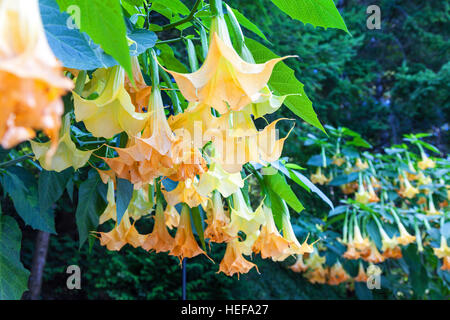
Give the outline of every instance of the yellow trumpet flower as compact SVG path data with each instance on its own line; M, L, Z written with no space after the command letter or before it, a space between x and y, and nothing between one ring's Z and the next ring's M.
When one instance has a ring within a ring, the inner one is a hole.
M226 113L230 110L238 111L258 99L261 95L260 91L266 86L275 64L288 57L274 59L262 64L255 64L244 61L236 52L233 47L225 42L215 33L213 33L207 57L204 63L199 70L189 74L185 74L167 70L174 78L183 96L190 102L199 102L213 107L222 114Z
M328 282L326 282L330 285L338 285L341 283L345 282L350 279L350 277L344 269L339 261L337 261L330 269L328 277Z
M441 236L441 244L439 248L433 248L434 253L439 259L443 259L443 264L441 268L443 270L450 270L450 247L448 247L446 238L442 235Z
M232 276L237 273L239 279L240 274L248 273L254 266L257 270L257 266L255 264L250 262L243 257L239 240L236 238L228 242L227 245L225 254L220 264L218 273L222 272L228 276Z
M289 270L290 269L294 272L298 273L305 272L308 268L305 264L303 260L303 255L299 255L301 254L297 255L297 259L294 265L289 266Z
M170 230L174 228L174 227L178 227L180 219L180 216L178 212L175 207L168 205L167 204L165 211L164 210L165 221L166 225Z
M376 246L375 243L371 242L370 245L370 249L369 254L364 255L362 258L364 260L368 262L375 263L380 263L385 261L385 257L381 255Z
M231 238L223 229L230 223L230 219L225 212L220 194L216 190L212 194L211 199L209 199L206 210L207 220L207 227L204 232L204 237L208 239L212 242L220 243L224 242L228 242Z
M274 261L280 261L284 260L287 256L291 254L289 249L290 243L287 239L283 238L277 229L273 216L271 209L263 205L262 209L265 215L265 222L262 227L259 235L252 248L253 252L257 254L260 253L263 259L270 258Z
M356 166L359 170L364 170L368 169L369 165L367 161L364 161L364 162L359 158L358 157L355 164Z
M3 148L10 148L35 136L35 130L43 130L52 140L50 155L56 150L57 138L61 123L60 117L62 116L64 108L60 97L73 87L73 83L63 76L63 68L52 52L47 41L41 19L38 0L2 0L0 4L0 103L2 110L0 117L0 143Z
M422 156L422 160L418 162L418 166L421 170L425 170L429 168L435 168L435 162L429 158L423 153Z
M368 204L371 198L371 195L365 189L363 185L364 184L359 184L357 193L355 193L355 200L363 204Z
M326 184L332 180L328 178L321 172L321 167L318 167L315 174L312 174L310 178L312 183L317 184L323 185Z
M143 129L149 116L149 113L137 113L130 97L124 86L125 82L125 70L119 66L114 66L106 71L98 70L94 73L93 80L95 82L97 77L106 76L106 82L104 88L99 87L98 98L91 100L85 99L73 91L74 103L74 110L77 121L83 121L86 127L94 136L98 137L111 138L115 135L124 131L130 135L135 135Z
M300 244L293 230L289 215L285 213L282 217L282 228L283 236L289 243L289 249L285 250L285 254L278 256L278 261L281 261L288 257L289 255L298 254L312 253L314 249L313 246L318 240L313 243L309 244L307 243L309 236L309 234L306 238L304 242Z
M181 212L181 216L180 221L175 237L173 249L170 251L169 255L177 256L181 261L185 258L191 258L200 254L206 254L199 246L193 235L191 224L189 209L186 205L183 205Z
M233 173L229 173L224 170L221 165L213 160L207 172L202 174L200 177L197 190L202 196L206 196L215 190L219 191L221 195L225 198L229 197L231 194L235 193L244 186L244 182L241 176L240 172Z
M353 279L357 282L367 282L368 278L368 277L363 266L361 262L359 264L359 268L357 276Z
M33 150L35 157L43 168L48 171L53 171L60 172L72 166L76 170L84 166L87 162L92 154L93 151L84 151L78 150L75 144L71 139L70 134L70 116L68 113L64 119L64 123L57 141L57 146L51 158L48 156L49 152L52 147L53 142L39 143L40 142L30 141L32 150Z
M178 182L177 187L171 191L162 190L163 193L166 200L169 205L174 206L180 203L186 203L190 207L196 207L200 205L204 205L208 199L200 195L197 190L197 180L186 179L188 180Z
M382 252L383 257L388 258L398 259L402 257L402 253L398 242L396 237L391 238L389 237L383 228L379 229L382 239L382 248L383 254Z
M171 251L174 247L175 241L173 237L169 233L166 226L165 217L162 204L159 200L156 207L155 221L152 233L146 236L145 240L142 245L142 248L147 251L151 251L153 250L157 253Z

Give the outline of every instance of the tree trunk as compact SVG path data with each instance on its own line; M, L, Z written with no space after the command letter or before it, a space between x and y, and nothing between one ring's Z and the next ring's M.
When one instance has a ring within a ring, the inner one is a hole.
M50 237L50 233L42 231L38 231L36 238L35 248L34 252L30 278L29 281L29 289L28 300L36 300L40 299L42 283L43 274L46 262L46 259Z

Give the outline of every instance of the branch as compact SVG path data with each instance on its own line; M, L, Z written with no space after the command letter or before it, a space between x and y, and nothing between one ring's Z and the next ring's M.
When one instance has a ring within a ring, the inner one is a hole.
M197 0L189 14L189 15L182 19L173 23L162 26L162 30L160 31L164 31L170 29L188 22L193 19L196 12L199 6L201 1L199 0Z

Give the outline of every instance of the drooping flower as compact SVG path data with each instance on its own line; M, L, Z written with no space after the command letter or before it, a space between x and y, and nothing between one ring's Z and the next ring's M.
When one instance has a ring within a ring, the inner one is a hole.
M166 226L164 212L161 200L158 200L157 203L155 217L155 221L152 233L146 236L145 240L142 245L142 248L147 251L151 251L153 250L157 253L171 251L174 247L175 241L173 237L169 233Z
M147 111L148 103L152 88L151 86L147 86L142 74L137 56L132 56L131 59L133 79L134 79L134 86L126 73L124 85L125 89L128 93L135 108L135 111L139 113Z
M168 178L174 181L183 181L189 179L194 179L197 175L201 175L208 171L207 165L205 160L202 156L200 151L195 147L191 145L190 141L183 138L177 136L178 140L173 143L171 153L172 157L171 158L173 164L173 168L169 171Z
M416 237L409 234L405 227L403 225L399 220L398 222L398 226L400 234L400 236L396 237L396 241L400 244L405 246L415 241Z
M278 259L280 262L290 255L299 254L312 253L314 249L313 245L319 240L317 240L309 245L308 242L309 234L306 238L304 242L300 244L293 230L289 215L284 213L282 216L282 228L283 236L289 243L289 248L284 254L279 256Z
M212 162L207 172L201 175L199 181L197 190L202 196L206 196L210 194L213 190L219 191L224 198L228 197L232 194L236 192L244 186L244 182L241 176L240 172L233 173L229 173L225 171L219 163Z
M93 79L96 83L100 83L94 78L99 77L106 76L106 82L104 87L98 86L96 90L100 91L97 98L90 100L79 95L73 91L74 103L74 110L77 121L83 121L86 127L94 136L98 137L111 138L115 135L124 131L128 134L133 136L140 132L144 127L149 116L149 113L139 113L135 111L135 107L132 103L130 96L124 87L125 79L125 70L119 66L115 66L104 71L100 69L94 72Z
M180 219L180 216L178 212L175 207L168 205L167 204L165 211L164 210L165 221L166 225L170 230L174 228L174 227L178 227Z
M375 203L380 201L379 197L377 195L374 190L373 186L370 183L368 186L369 199L369 203Z
M175 236L174 245L172 249L169 254L178 257L181 261L185 258L191 258L200 254L206 254L199 246L193 235L190 216L189 209L187 205L183 204L181 212L181 216L179 225Z
M341 189L343 193L347 195L350 194L354 193L358 188L358 183L356 182L351 182L346 184L345 184L341 186Z
M233 194L233 206L231 207L230 222L223 230L231 237L236 239L239 235L239 231L245 233L245 240L238 243L240 247L241 252L246 255L251 255L252 251L252 247L259 235L260 226L264 223L265 219L261 204L254 212L246 203L242 194L241 190Z
M411 199L415 197L419 192L419 190L411 185L411 184L408 179L404 180L404 186L402 186L398 193L401 197Z
M351 260L355 260L360 258L360 252L358 251L353 243L353 241L350 241L350 242L345 245L347 245L347 249L342 256L347 259Z
M2 110L0 117L0 142L3 148L10 148L35 136L35 130L42 130L50 137L52 144L50 155L55 150L63 112L63 104L60 97L73 87L73 83L63 76L62 67L55 57L48 44L42 23L37 0L3 0L0 4L0 103Z
M442 235L441 236L441 240L440 247L438 248L433 248L434 253L439 259L443 259L443 264L441 268L443 270L450 270L450 247L448 247L446 238Z
M220 243L224 242L228 242L231 238L223 229L230 223L230 219L225 212L220 194L216 191L214 191L211 196L207 204L206 212L207 218L207 227L204 232L204 237L208 239L212 242Z
M253 114L255 118L260 118L268 114L271 114L277 111L281 107L285 100L289 95L278 96L274 95L267 85L260 91L260 97L255 101L247 106L251 114Z
M429 195L429 205L427 210L425 210L426 214L429 215L437 215L442 214L437 210L436 209L432 196L431 192Z
M425 170L429 168L435 168L435 162L429 158L423 153L422 154L422 160L418 162L418 166L421 170Z
M380 263L384 261L385 259L386 258L382 256L378 250L375 244L376 243L371 242L370 245L370 250L369 254L362 257L365 261L373 263Z
M257 254L260 253L263 259L270 258L274 261L281 261L285 259L288 255L292 254L290 248L290 244L291 242L281 236L276 226L271 209L263 205L262 209L265 215L265 222L262 226L260 233L252 248L253 252Z
M344 164L346 160L345 159L344 157L339 157L338 155L334 155L332 159L333 159L332 163L339 167L343 164Z
M382 239L382 248L383 254L382 252L383 257L388 258L399 259L402 257L402 253L398 243L397 238L393 237L394 238L390 238L382 227L380 225L379 229Z
M321 171L321 167L318 167L315 174L312 174L310 178L312 183L317 184L323 185L328 183L331 179L327 178Z
M358 187L358 191L359 192L355 193L355 200L363 204L368 204L370 200L371 196L370 196L369 192L366 191L363 184L361 182Z
M150 214L154 205L153 199L149 199L148 188L148 184L146 188L137 189L133 190L132 197L129 204L128 211L129 215L133 220L137 220L146 215Z
M207 198L200 195L197 190L196 186L198 182L194 180L188 179L187 180L178 182L178 184L176 188L170 191L162 190L163 193L166 200L169 205L174 206L180 203L186 203L190 207L196 207L203 204L206 204Z
M289 266L289 270L290 269L294 272L298 273L306 271L308 268L306 264L304 263L303 259L303 255L299 255L301 254L297 255L297 259L294 265Z
M326 282L330 285L338 285L350 279L350 277L344 269L339 261L338 261L330 268L328 276L328 282Z
M174 78L183 96L190 102L198 102L213 107L222 114L227 113L230 109L237 111L257 100L261 95L260 91L266 86L275 64L288 57L274 59L262 64L249 63L243 60L236 52L233 48L229 39L221 39L213 29L211 32L212 36L208 54L204 63L199 70L189 74L185 74L167 70ZM225 33L223 37L229 37Z
M371 245L369 240L367 237L363 238L361 231L357 222L354 225L354 231L353 244L358 251L363 255L369 250L370 246Z
M369 166L367 162L367 161L362 162L361 158L357 158L356 162L355 164L358 169L362 171L363 170L365 170L369 168Z
M237 273L239 279L240 274L248 273L254 266L257 270L257 266L255 264L250 262L244 258L241 251L241 247L237 238L235 238L227 243L226 251L222 261L221 261L218 273L222 272L229 276L232 276Z
M417 185L419 186L432 184L432 180L430 176L425 176L423 172L421 170L418 175L418 181Z
M68 113L64 118L64 122L57 142L57 146L52 157L48 157L49 152L54 142L38 143L40 142L30 141L32 149L36 159L38 160L42 168L48 171L53 171L60 172L72 166L76 170L84 166L87 162L92 154L93 151L84 151L78 150L75 144L71 139L70 134L70 116Z
M353 279L357 282L367 282L368 278L368 277L361 262L359 264L359 268L357 276Z
M325 284L327 280L328 272L329 271L321 266L320 267L313 269L308 269L308 270L305 275L305 276L309 281L309 282L315 284L313 283Z

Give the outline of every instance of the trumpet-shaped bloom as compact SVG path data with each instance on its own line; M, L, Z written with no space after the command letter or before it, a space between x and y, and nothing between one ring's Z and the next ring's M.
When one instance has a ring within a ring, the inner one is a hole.
M267 84L275 64L288 57L274 59L262 64L247 63L236 53L232 46L223 41L215 32L212 37L207 57L200 69L193 73L185 74L167 70L174 78L183 96L190 102L199 102L213 107L222 114L227 113L230 109L235 111L240 110L252 102L257 100L261 95L260 92Z
M132 198L129 204L128 210L130 217L136 220L140 219L143 216L150 214L154 205L153 199L149 199L148 189L143 188L133 190Z
M230 222L230 218L227 216L223 207L222 200L220 195L217 191L213 192L210 200L207 205L206 211L207 217L206 221L208 225L204 233L204 237L210 239L210 241L218 243L227 242L232 238L223 230Z
M196 186L198 182L188 179L185 181L179 181L177 187L171 191L167 191L163 190L162 191L166 200L169 205L174 206L180 203L186 203L190 207L196 207L202 204L206 204L207 198L200 195L197 190Z
M297 255L297 259L295 263L296 264L294 264L288 267L294 272L299 273L306 271L308 268L305 264L303 260L303 255Z
M52 142L40 143L34 141L30 141L32 149L36 159L38 159L41 166L46 170L60 172L72 166L76 170L85 165L94 151L84 151L78 150L75 144L71 139L70 134L70 115L66 115L64 119L64 123L58 140L56 150L51 158L47 156L52 146Z
M51 139L53 143L50 154L55 150L63 112L63 105L60 97L73 87L73 83L63 76L62 67L53 54L48 44L42 23L37 0L3 0L0 4L0 103L2 110L0 117L0 142L3 148L10 148L35 136L35 130L43 130Z
M383 257L388 258L398 259L402 257L402 253L398 242L396 237L391 238L389 237L383 228L379 229L382 239L382 248L383 254L382 252Z
M312 253L314 249L313 248L314 243L310 244L307 243L309 236L309 234L306 238L304 242L300 244L296 237L291 224L289 214L283 214L282 219L282 226L283 236L289 243L289 249L285 250L285 254L278 257L278 262L283 260L290 255L299 254Z
M171 149L173 167L168 176L168 178L174 181L183 181L189 179L194 179L197 175L201 175L208 171L207 165L199 150L191 145L190 141L186 140L179 136L178 139L172 146L172 151Z
M359 158L358 157L355 164L358 169L362 171L363 170L369 169L368 168L369 166L367 162L368 161L364 161L364 162Z
M347 243L347 249L342 256L347 259L351 260L355 260L360 258L360 252L358 251L353 243L353 241Z
M114 183L113 179L109 179L107 182L108 186L107 193L107 206L104 211L99 218L99 224L102 224L107 221L111 219L115 221L116 221L116 206L114 190Z
M363 185L364 184L359 184L358 191L359 192L355 193L355 200L363 204L368 204L370 200L371 196L365 189Z
M363 238L361 231L358 225L358 223L355 223L354 228L354 234L353 243L356 249L361 253L365 253L370 247L370 242L368 238Z
M174 227L178 227L180 219L180 216L178 212L175 207L168 205L167 204L165 211L164 210L165 221L166 225L170 230L174 228Z
M244 182L241 176L240 172L233 173L229 173L225 171L219 163L212 162L210 166L208 171L200 176L199 182L197 190L202 196L206 196L210 194L213 190L219 191L224 198L228 198L231 194L235 193L244 186Z
M135 112L146 112L150 95L153 87L147 86L142 74L137 56L131 56L132 68L132 72L135 85L133 85L128 76L129 75L125 75L125 79L124 86L126 90L130 96L132 103L135 107Z
M328 270L323 268L323 266L321 266L319 267L314 269L310 269L306 272L305 276L309 281L309 282L315 284L313 283L325 284L327 280L328 272Z
M189 209L186 205L183 205L181 212L181 216L180 221L175 238L175 242L173 248L169 254L178 257L181 261L185 258L191 258L200 254L206 254L199 246L194 237L192 230Z
M417 185L419 186L432 184L432 180L430 176L425 176L423 172L419 172L417 180L419 180L418 181Z
M135 227L131 224L127 210L118 226L117 223L113 230L109 232L98 232L100 235L100 243L102 246L106 246L108 250L114 251L118 251L127 243L131 245L136 248L142 246L145 239L145 235L139 234Z
M419 192L419 191L417 188L413 187L409 181L410 180L405 180L404 182L404 186L402 186L398 193L401 197L411 199L415 197Z
M232 276L237 273L239 279L240 274L248 273L254 266L257 270L257 266L255 264L250 262L244 258L241 251L241 247L238 239L236 238L227 243L226 251L222 261L221 261L218 273L222 272L229 276Z
M378 250L376 246L372 241L370 244L370 253L367 255L363 256L363 260L373 263L380 263L384 261L385 261L385 257L382 256Z
M137 113L129 95L124 86L125 78L125 72L123 68L119 66L115 66L105 71L95 71L94 78L106 75L107 79L103 90L99 90L97 98L92 100L85 99L73 91L74 103L74 110L77 121L83 121L86 127L94 136L98 137L111 138L115 135L124 131L131 135L135 135L143 129L149 116L149 113Z
M403 245L407 245L415 241L416 237L409 234L408 232L401 222L398 225L400 236L396 237L396 241L400 244Z
M327 178L321 171L321 167L318 167L315 174L312 174L310 178L312 183L317 184L323 185L328 183L331 179Z
M166 226L164 213L162 205L160 201L158 201L156 209L154 227L152 233L146 236L145 240L142 245L142 248L147 251L156 251L156 253L163 252L171 251L174 247L175 242L173 237L169 233Z
M250 113L254 115L255 118L261 118L267 114L271 114L277 111L281 107L285 99L290 95L278 96L274 95L270 90L268 86L265 86L260 92L261 96L255 101L246 107L249 109Z
M439 248L433 248L434 253L439 259L443 259L443 264L441 268L443 270L450 270L450 247L448 247L446 239L442 234L441 237L441 244Z
M329 272L328 283L330 285L338 285L350 279L350 277L344 269L339 261L338 261L330 268Z
M418 161L418 166L421 170L425 170L429 168L435 168L435 162L429 158L424 154L422 154L422 159L419 163Z
M341 186L341 189L343 193L347 195L350 194L354 193L358 188L358 183L356 182L350 182L352 183L345 184Z
M367 282L368 278L368 277L362 264L363 263L359 263L359 268L357 276L353 279L357 282Z
M250 209L244 199L241 191L240 190L233 195L233 206L231 209L231 222L223 229L231 238L237 238L239 232L244 232L246 237L244 241L240 241L239 244L242 253L246 255L251 255L252 251L252 247L257 238L258 238L260 226L264 223L265 219L261 204L254 212L251 208Z
M374 190L373 186L370 184L368 185L369 201L371 203L375 203L380 201L379 197L377 195Z
M332 159L333 159L333 162L332 163L339 167L343 164L344 164L346 160L345 159L344 157L339 157L338 155L334 155Z
M260 253L263 259L270 258L274 261L281 261L285 259L288 255L292 254L289 249L290 249L290 241L282 237L276 227L272 212L270 208L263 206L262 208L265 215L265 222L262 227L259 235L257 239L253 245L253 252L257 254Z

